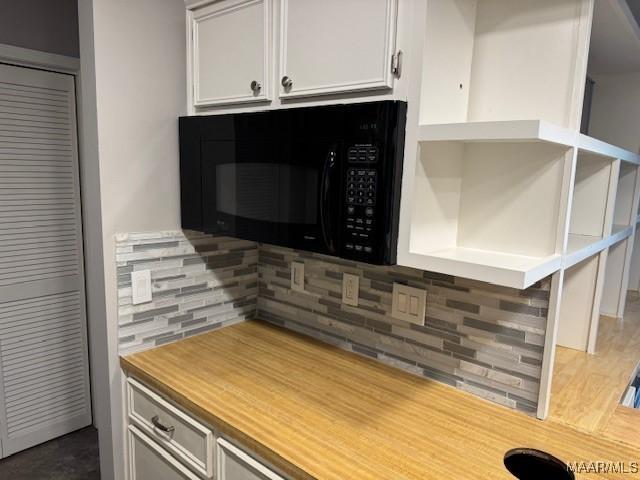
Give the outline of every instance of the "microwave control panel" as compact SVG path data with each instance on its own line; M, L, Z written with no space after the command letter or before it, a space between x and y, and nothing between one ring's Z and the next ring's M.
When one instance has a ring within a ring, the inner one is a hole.
M362 254L370 254L374 251L376 207L379 176L377 167L378 161L378 148L372 144L357 144L349 147L347 151L347 163L345 185L345 201L343 247L348 252L354 252Z

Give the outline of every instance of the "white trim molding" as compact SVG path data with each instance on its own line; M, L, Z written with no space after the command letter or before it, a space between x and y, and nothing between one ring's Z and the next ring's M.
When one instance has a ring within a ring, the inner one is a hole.
M33 67L64 73L73 74L77 74L80 69L80 58L72 57L35 50L3 44L0 44L0 62L9 63L20 66Z

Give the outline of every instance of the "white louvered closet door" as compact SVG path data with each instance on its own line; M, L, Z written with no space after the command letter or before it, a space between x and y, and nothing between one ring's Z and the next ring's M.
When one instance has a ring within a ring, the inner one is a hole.
M0 443L3 457L87 425L91 423L89 379L86 332L81 217L79 187L74 80L72 76L0 64Z

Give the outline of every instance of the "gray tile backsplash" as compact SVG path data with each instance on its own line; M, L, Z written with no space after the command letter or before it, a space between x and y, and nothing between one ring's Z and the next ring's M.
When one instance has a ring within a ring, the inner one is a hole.
M116 238L119 328L119 353L125 354L172 342L191 335L205 332L249 318L255 317L257 292L257 248L255 243L227 237L217 237L191 232L169 231L167 232L118 234ZM152 281L152 302L132 306L130 275L133 270L150 270Z
M166 232L117 235L119 330L120 353L124 354L167 343L257 316L263 319L415 374L437 380L503 405L532 413L536 410L548 306L550 280L546 279L533 287L523 291L455 277L403 267L379 267L311 253L224 237L209 236L193 232ZM425 325L414 325L391 317L391 294L394 281L427 290L427 303ZM131 304L130 272L142 269L151 269L153 294L151 303L135 306ZM359 306L353 307L341 303L342 274L346 272L360 275ZM290 290L290 265L293 260L305 263L305 293Z
M258 314L260 318L422 376L440 381L506 406L533 413L537 404L550 283L548 279L524 291L403 267L378 267L280 247L260 245L258 265L259 279ZM427 290L427 306L424 326L412 324L391 317L391 294L394 281ZM359 307L352 307L341 303L341 285L343 272L360 275ZM306 291L302 293L289 289L291 261L303 262L305 266Z

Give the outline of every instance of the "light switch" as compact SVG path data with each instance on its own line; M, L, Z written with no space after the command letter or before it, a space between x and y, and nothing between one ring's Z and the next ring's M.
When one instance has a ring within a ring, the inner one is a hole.
M141 270L139 271L135 271L131 273L132 299L132 303L135 305L152 301L151 280L150 270Z
M358 306L359 294L359 276L351 274L345 273L343 274L342 293L342 303L352 306Z
M295 291L301 292L305 292L304 271L304 263L300 262L291 262L291 289Z
M392 317L419 325L424 325L424 320L426 308L426 290L407 286L397 283L393 283L392 306Z
M418 312L418 305L419 301L418 297L414 296L410 296L410 302L409 313L414 316L417 316Z
M407 311L407 295L403 293L399 292L398 295L398 301L397 308L399 312L406 313Z

